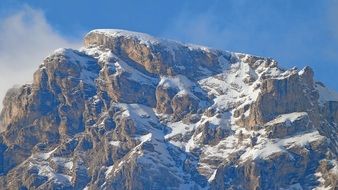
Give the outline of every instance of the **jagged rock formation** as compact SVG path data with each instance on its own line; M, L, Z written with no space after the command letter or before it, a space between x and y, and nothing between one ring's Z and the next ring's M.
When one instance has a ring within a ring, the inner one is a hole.
M254 189L338 189L338 177L338 95L314 80L312 68L282 70L273 59L218 50L155 38L145 34L118 30L95 30L86 35L83 48L79 50L59 49L46 58L34 75L34 82L8 91L1 114L1 119L4 130L0 136L0 189Z

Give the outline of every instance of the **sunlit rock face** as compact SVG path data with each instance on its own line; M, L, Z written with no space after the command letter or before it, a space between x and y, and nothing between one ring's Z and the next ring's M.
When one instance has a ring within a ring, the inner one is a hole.
M84 37L84 47L78 50L68 49L59 49L47 57L34 74L34 83L8 90L1 115L0 136L0 189L239 189L338 189L338 168L337 156L338 150L338 95L314 79L314 72L308 66L301 70L294 68L286 70L280 68L273 59L219 50L157 38L141 33L112 29L91 31Z

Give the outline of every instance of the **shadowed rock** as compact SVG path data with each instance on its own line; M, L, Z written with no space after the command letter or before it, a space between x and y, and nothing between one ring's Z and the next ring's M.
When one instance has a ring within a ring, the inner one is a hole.
M229 52L157 38L145 34L120 30L94 30L86 35L83 48L79 50L59 49L46 58L35 73L33 83L10 89L3 102L4 106L0 116L0 168L0 189L240 189L333 189L337 189L338 117L338 95L314 79L314 73L309 66L299 71L295 68L287 70L280 69L273 59L238 53Z

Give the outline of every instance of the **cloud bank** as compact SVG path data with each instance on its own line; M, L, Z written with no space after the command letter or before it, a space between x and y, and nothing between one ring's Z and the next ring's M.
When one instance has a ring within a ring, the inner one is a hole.
M33 77L34 72L42 62L44 58L50 54L55 49L62 47L69 47L76 48L80 46L80 42L73 42L68 40L59 34L49 25L42 11L31 8L27 6L3 19L0 18L0 87L0 95L1 103L7 90L17 84L23 84L31 82ZM0 105L0 110L2 107L2 102Z

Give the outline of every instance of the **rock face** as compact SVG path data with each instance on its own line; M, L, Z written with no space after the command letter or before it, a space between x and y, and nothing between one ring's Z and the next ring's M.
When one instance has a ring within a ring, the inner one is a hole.
M33 83L9 90L3 102L4 106L0 119L3 131L0 135L0 189L239 189L338 189L338 94L328 89L321 83L314 80L314 74L311 68L283 70L279 68L275 60L255 56L218 50L156 38L145 34L120 30L95 30L86 35L83 48L79 50L59 49L45 59L34 75Z

